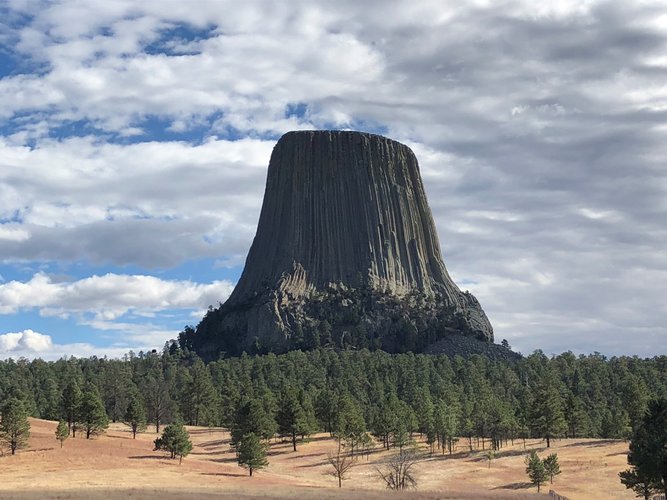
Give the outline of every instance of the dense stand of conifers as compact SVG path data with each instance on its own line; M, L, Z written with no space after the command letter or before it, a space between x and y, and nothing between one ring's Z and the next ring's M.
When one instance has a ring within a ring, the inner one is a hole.
M40 360L0 361L0 397L3 402L19 399L30 416L63 421L87 435L96 433L98 420L123 421L145 421L159 432L161 425L179 420L192 425L226 426L232 430L232 440L240 442L244 435L253 434L266 439L277 434L289 437L295 448L300 439L319 430L340 436L351 449L363 453L369 445L367 432L374 436L378 445L402 447L414 433L421 433L433 451L451 452L452 447L497 449L510 440L532 437L544 438L547 442L556 437L584 437L625 438L640 421L651 397L667 398L667 356L646 359L631 357L607 358L598 354L578 357L569 352L550 358L539 351L516 362L491 360L477 355L470 358L406 354L390 355L380 351L294 351L283 355L247 356L219 360L206 365L192 353L183 350L173 342L160 353L130 353L122 359L62 359L51 363Z

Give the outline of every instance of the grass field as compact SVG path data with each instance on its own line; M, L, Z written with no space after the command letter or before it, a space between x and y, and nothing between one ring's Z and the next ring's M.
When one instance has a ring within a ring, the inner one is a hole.
M524 456L528 449L536 449L542 457L548 453L544 442L529 439L525 450L522 442L503 448L489 465L482 451L468 452L465 446L460 445L452 456L428 455L417 466L418 489L397 496L386 490L376 471L389 454L379 449L367 459L359 459L339 491L326 459L327 453L337 446L328 435L319 434L293 452L291 443L273 442L269 454L270 466L248 478L247 471L238 467L229 445L229 434L222 429L188 428L195 448L180 466L177 460L170 460L164 453L152 451L156 434L151 432L138 435L135 441L127 428L114 423L105 435L90 440L69 438L62 449L54 436L56 422L31 419L32 433L28 448L13 456L0 457L0 497L5 498L151 498L171 499L228 497L241 498L414 498L432 499L455 498L536 498L536 488L529 484L525 473ZM627 442L593 439L564 440L555 440L549 452L558 453L562 474L543 487L542 494L552 490L571 499L604 498L633 498L632 492L624 488L618 480L618 472L626 468Z

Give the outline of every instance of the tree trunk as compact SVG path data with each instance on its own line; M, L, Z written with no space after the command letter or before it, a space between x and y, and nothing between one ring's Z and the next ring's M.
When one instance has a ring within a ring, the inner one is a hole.
M252 477L253 473L253 468L251 467L249 467L249 476Z
M343 487L342 486L342 481L340 475L338 477L339 488Z
M293 451L295 452L297 451L296 442L296 433L294 432L292 432L292 437Z
M547 444L547 448L551 447L550 446L550 437L548 434L546 437Z

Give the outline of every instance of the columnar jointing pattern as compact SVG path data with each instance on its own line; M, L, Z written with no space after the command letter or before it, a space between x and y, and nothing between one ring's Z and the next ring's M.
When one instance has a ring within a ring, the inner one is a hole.
M440 296L444 306L454 307L465 314L472 329L493 340L492 327L476 299L472 295L462 293L448 275L442 257L433 219L428 206L415 155L407 146L379 135L342 131L299 131L285 134L276 144L270 161L264 200L257 231L240 280L224 308L231 312L236 305L245 309L249 328L275 330L247 332L252 336L274 335L278 331L290 327L282 321L280 307L292 301L306 299L311 292L333 286L357 287L363 284L398 296L417 291L431 297ZM253 320L251 309L261 309L263 320ZM275 321L270 321L266 314L275 315Z

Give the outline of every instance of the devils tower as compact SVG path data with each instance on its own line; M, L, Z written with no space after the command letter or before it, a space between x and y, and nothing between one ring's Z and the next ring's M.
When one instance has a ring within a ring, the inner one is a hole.
M217 309L211 309L192 335L193 348L206 357L215 357L221 352L234 355L242 352L280 352L293 348L309 348L321 346L383 349L393 352L424 350L430 344L448 335L462 335L493 342L493 329L475 296L459 289L449 276L443 261L438 238L423 186L416 157L409 147L380 135L343 131L299 131L284 134L275 146L269 164L264 199L256 234L239 281L229 299Z

